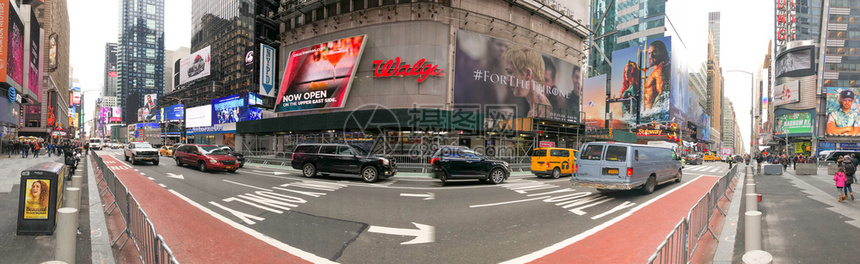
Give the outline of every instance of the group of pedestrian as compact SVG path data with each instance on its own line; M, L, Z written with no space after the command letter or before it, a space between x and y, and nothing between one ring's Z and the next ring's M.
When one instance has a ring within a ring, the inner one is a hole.
M768 154L767 155L761 154L757 154L754 159L759 163L766 162L772 164L777 164L782 165L785 171L790 166L796 170L796 165L806 163L815 163L816 159L813 155L806 156L802 154L789 155L785 154L778 155Z
M74 146L70 143L61 143L45 142L41 140L24 140L14 141L8 140L2 142L2 149L7 154L9 159L14 155L21 155L22 158L26 158L30 157L37 158L44 152L50 157L53 155L58 155L62 154L64 148Z
M838 203L848 199L854 200L853 191L851 186L856 180L856 168L860 163L854 154L848 155L838 158L837 163L838 168L833 179L836 183L838 194Z

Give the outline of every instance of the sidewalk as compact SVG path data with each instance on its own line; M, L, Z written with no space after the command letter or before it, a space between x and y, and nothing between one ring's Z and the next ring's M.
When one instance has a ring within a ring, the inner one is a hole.
M17 263L40 263L54 259L56 233L51 236L16 236L18 202L20 187L20 175L22 171L42 162L62 162L62 157L53 155L49 158L46 154L36 158L31 157L23 158L19 155L13 155L11 159L6 155L0 155L0 168L4 168L4 173L0 174L0 212L4 212L0 217L0 262ZM76 175L84 176L81 194L81 210L79 214L79 228L77 237L76 258L76 263L114 263L109 245L105 246L96 246L98 250L93 250L93 238L97 242L105 229L103 219L100 227L96 226L91 227L90 206L92 201L99 204L97 193L92 193L89 187L93 179L87 179L92 176L88 171L88 165L83 160L76 171ZM100 206L94 206L93 210L100 210ZM94 224L98 224L99 220L95 219ZM90 199L92 194L96 199ZM67 180L67 185L72 184ZM99 215L104 215L99 211Z
M819 167L818 175L798 175L790 168L781 175L768 175L756 174L754 178L758 193L763 195L762 202L757 205L762 213L762 249L773 256L773 263L857 263L860 258L860 253L857 249L860 239L856 234L860 234L860 196L856 201L848 200L841 203L837 202L836 187L831 175L827 174L827 167ZM738 230L732 263L741 263L743 254L745 252L744 231L745 224L743 214L747 209L742 201L740 215L737 226ZM854 184L855 189L860 185Z

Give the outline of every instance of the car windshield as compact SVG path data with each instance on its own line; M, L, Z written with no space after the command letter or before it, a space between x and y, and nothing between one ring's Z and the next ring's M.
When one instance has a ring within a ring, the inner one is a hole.
M225 151L218 147L214 146L201 146L200 149L204 152L201 154L210 155L208 154L221 155L225 155L227 154Z
M152 148L152 145L148 143L137 143L133 145L133 148Z

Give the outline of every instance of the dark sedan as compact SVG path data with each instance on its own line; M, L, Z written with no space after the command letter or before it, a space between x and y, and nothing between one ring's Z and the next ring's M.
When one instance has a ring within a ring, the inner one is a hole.
M232 148L228 146L224 145L219 145L218 147L223 150L229 155L234 157L238 160L240 168L244 166L246 160L243 154L237 152Z
M697 164L701 165L703 162L704 158L702 154L689 154L684 157L686 164L694 165Z

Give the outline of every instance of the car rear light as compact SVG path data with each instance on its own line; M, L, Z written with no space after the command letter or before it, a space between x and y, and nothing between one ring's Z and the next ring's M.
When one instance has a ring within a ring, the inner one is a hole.
M430 163L432 166L435 162L439 161L439 158L432 158L430 162Z
M550 167L549 162L546 162L545 165L546 168L548 169Z
M573 169L573 171L574 173L578 171L578 165L574 164Z
M632 168L627 168L626 173L627 176L630 177L632 176Z
M295 159L294 158L295 153L292 153L291 155L291 159Z

